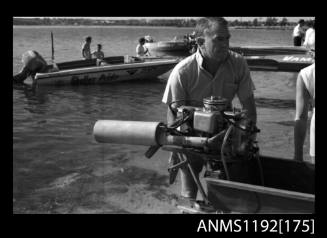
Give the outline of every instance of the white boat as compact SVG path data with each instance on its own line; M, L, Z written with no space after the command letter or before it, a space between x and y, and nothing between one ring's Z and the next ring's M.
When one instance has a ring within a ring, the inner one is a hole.
M82 60L59 63L57 65L59 70L53 72L53 66L49 65L49 72L43 73L36 73L36 74L32 82L37 85L68 85L101 84L141 79L148 79L155 78L165 73L174 67L179 61L179 59L151 57L145 58L129 57L131 62L125 63L124 56L117 56L111 57L104 58L105 65L96 66L96 59L86 60Z

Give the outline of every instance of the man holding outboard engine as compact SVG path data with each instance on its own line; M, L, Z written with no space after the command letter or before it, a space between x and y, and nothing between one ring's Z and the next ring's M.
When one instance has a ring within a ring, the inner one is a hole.
M195 53L181 61L173 70L168 80L162 101L169 106L167 116L168 125L172 125L176 121L177 115L183 113L177 109L183 106L199 106L197 102L209 106L213 103L225 103L225 109L232 111L231 103L235 95L237 95L243 108L246 112L247 117L255 126L257 117L253 91L255 89L251 78L249 69L245 59L241 55L229 50L229 43L230 35L227 21L221 17L210 17L198 19L196 28L196 40L198 47ZM181 167L181 194L191 206L196 199L198 190L197 185L187 167ZM191 165L196 176L198 176L204 165L203 159L191 159ZM172 152L170 159L170 164L176 164L183 160L180 153ZM203 115L198 115L199 121L205 122L208 114L211 118L211 113ZM174 182L177 172L170 173L170 183ZM209 131L212 129L204 128L203 131ZM201 129L202 125L197 126Z

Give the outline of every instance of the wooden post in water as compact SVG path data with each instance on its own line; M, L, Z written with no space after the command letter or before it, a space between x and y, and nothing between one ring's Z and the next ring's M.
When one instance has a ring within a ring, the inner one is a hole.
M54 42L53 37L53 33L51 30L51 50L52 56L51 56L53 67L54 69L59 70L57 65L54 60Z

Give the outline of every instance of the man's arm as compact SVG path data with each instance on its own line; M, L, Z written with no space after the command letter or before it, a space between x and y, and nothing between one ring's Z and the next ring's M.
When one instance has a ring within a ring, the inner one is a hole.
M296 90L296 113L295 117L294 138L294 159L299 161L303 161L303 147L305 139L307 126L308 110L308 106L309 96L304 84L303 80L300 74L299 75L297 79Z
M240 81L239 86L237 94L243 109L247 110L247 114L250 119L256 124L257 120L257 114L255 101L254 97L253 90L255 90L255 87L252 80L249 68L245 59L243 57L243 61L239 68L240 70L240 75L239 73Z
M174 113L173 115L173 113L168 106L167 111L167 124L170 125L176 120L176 117Z
M257 114L255 102L253 93L251 96L250 96L246 99L242 101L241 102L243 109L247 110L247 115L256 125L257 119Z

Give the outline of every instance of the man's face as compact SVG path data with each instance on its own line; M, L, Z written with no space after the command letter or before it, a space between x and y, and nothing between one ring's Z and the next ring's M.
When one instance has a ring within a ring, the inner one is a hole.
M222 61L223 60L227 57L228 53L229 45L230 34L228 28L220 25L216 23L214 23L210 28L205 30L204 33L204 43L202 46L202 51L205 57L210 59L214 59L218 61Z

